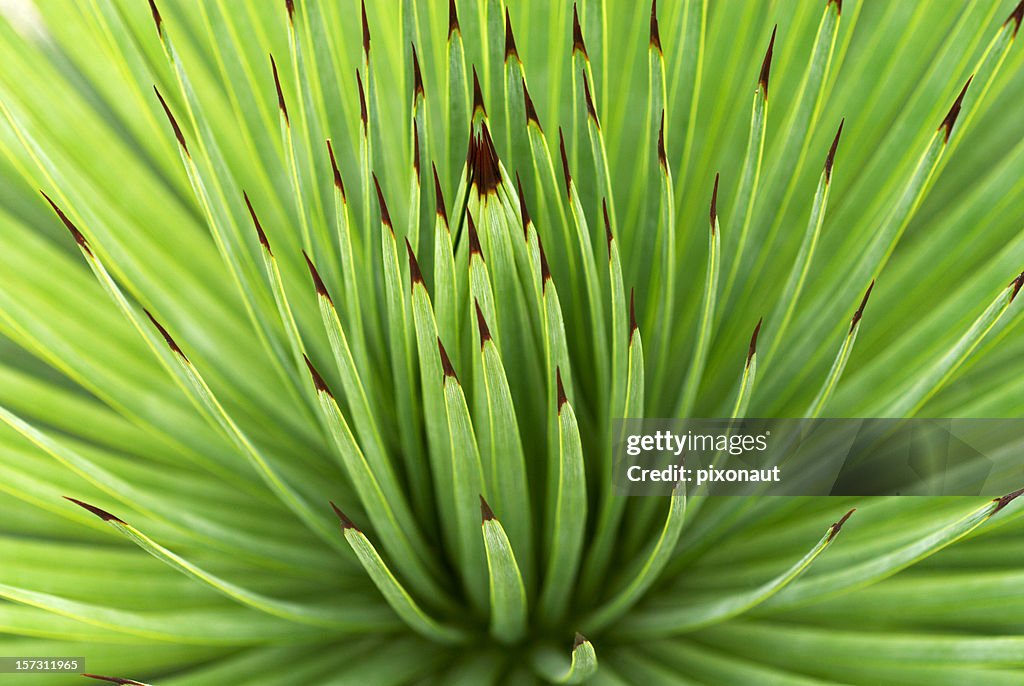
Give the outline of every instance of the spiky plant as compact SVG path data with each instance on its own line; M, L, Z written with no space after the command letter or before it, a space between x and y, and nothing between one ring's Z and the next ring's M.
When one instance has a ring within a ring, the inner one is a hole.
M611 489L612 420L619 417L748 416L1017 416L1024 410L1017 270L1024 261L1023 53L1014 45L1024 6L1009 2L780 2L681 0L652 7L624 0L411 2L294 1L51 0L12 4L0 29L0 265L0 437L0 629L3 655L84 655L89 673L129 675L158 684L768 684L1021 684L1024 530L1015 492L1002 498L685 498L620 498ZM78 682L67 676L31 676L33 684Z

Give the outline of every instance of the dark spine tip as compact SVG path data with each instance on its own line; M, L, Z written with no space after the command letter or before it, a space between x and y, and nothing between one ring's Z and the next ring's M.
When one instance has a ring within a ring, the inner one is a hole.
M586 75L585 70L581 73L584 87L585 101L588 116L591 118L597 128L600 128L600 125L592 97L589 81Z
M325 381L307 356L303 353L303 358L314 384L315 388L318 393L324 393L332 397L334 397Z
M632 287L630 291L629 312L629 337L632 341L633 334L638 330L638 326L635 307L635 292Z
M573 652L580 646L584 643L588 642L588 640L585 636L578 632L576 632L574 636L574 640L572 648Z
M471 151L472 158L473 185L481 195L494 194L501 180L500 163L487 123L485 121L481 126L481 133Z
M162 17L154 0L149 0L149 4L152 16L154 22L160 38L163 39L164 36L163 31L163 22Z
M872 280L867 289L858 308L851 321L850 331L851 333L860 321L869 298L875 284L875 280Z
M1024 487L1001 497L993 500L997 505L992 512L990 516L994 515L1011 503L1013 501L1024 493Z
M506 5L505 12L505 36L504 59L507 64L509 59L514 56L516 60L521 62L519 57L510 19L508 8Z
M446 227L448 226L448 218L442 190L436 167L432 162L432 169L434 181L435 193L435 210L437 215L442 218Z
M187 156L190 157L186 142L182 132L177 122L165 100L155 85L154 90L165 113L172 127L175 136L179 144Z
M424 284L424 280L417 260L411 244L407 238L405 240L409 262L410 278L413 289L417 283Z
M1012 303L1021 289L1024 284L1024 272L1021 272L1010 284L1010 288L1012 289L1009 302Z
M475 65L472 66L473 83L473 116L475 117L477 112L479 112L485 117L488 115L485 106L481 87Z
M970 84L975 76L971 75L961 90L946 116L940 125L939 130L944 132L944 143L948 141L961 109L963 100Z
M538 246L542 283L542 291L546 290L548 282L552 280L552 277L544 249L538 232Z
M269 241L251 203L245 191L243 191L243 197L252 221L256 230L259 242L269 255L273 256Z
M528 125L532 123L540 130L543 130L540 124L536 109L529 92L524 77L522 81L524 100L525 117Z
M529 213L520 177L518 172L516 172L517 191L521 215L521 219L524 232L524 238L528 238L528 226L532 223L532 219Z
M360 118L364 135L366 135L368 128L368 119L367 104L364 87L359 69L357 69L356 72L360 106Z
M609 260L611 260L612 252L612 242L614 238L611 227L606 198L602 198L602 212L604 224L606 231L606 240Z
M833 168L834 160L844 123L845 123L845 118L843 118L831 145L826 159L825 168L826 182L830 182Z
M295 9L294 0L285 0L286 11L287 13L290 25L294 25L294 15Z
M448 36L450 41L452 35L457 32L461 35L461 31L456 4L455 0L449 0L449 21Z
M481 515L482 523L496 519L493 511L482 495L479 496L480 501Z
M171 335L169 333L155 318L147 309L143 308L144 312L155 327L164 339L169 348L176 354L180 356L184 361L188 362L188 359Z
M656 49L659 53L663 53L662 48L657 13L657 5L656 0L653 0L651 9L649 47Z
M486 342L492 340L492 336L483 313L478 303L474 298L474 301L481 347L482 349Z
M472 214L467 211L466 215L468 231L468 239L470 256L477 255L482 259L483 258L481 245L475 223L472 217Z
M93 256L92 250L86 238L68 218L65 214L53 201L46 193L40 190L40 192L44 198L49 204L58 217L71 234L76 242L88 255Z
M82 673L81 676L99 681L103 681L124 686L143 686L140 682L130 679L121 678L88 673Z
M579 19L577 5L574 1L573 8L573 25L572 29L573 37L573 53L579 52L583 57L589 61L589 58L584 40L582 30Z
M560 371L560 367L556 367L556 376L557 410L560 415L563 406L568 402Z
M657 142L657 151L659 163L663 170L668 170L667 155L665 145L665 110L662 108L661 115L660 124Z
M329 301L333 302L318 271L307 253L303 249L302 253L311 276L315 288L318 295L324 297Z
M746 366L749 368L752 360L756 353L758 337L763 323L763 317L759 319L759 320L753 331L749 344L746 362Z
M1015 38L1024 19L1024 0L1022 0L1015 8L1004 23L1004 26L1012 22L1013 24L1013 38Z
M838 534L847 520L853 515L856 510L856 508L851 509L836 522L831 525L828 541L833 540Z
M334 513L340 521L343 530L352 529L359 533L361 531L355 525L350 518L347 517L333 501L329 501L332 509Z
M382 191L379 181L375 173L372 173L372 176L376 191L381 215L381 222L389 228L393 232L393 227L389 213Z
M364 56L369 56L370 48L370 41L371 39L369 25L366 12L365 0L361 4L362 41L363 50Z
M447 353L439 337L438 336L437 341L443 372L445 377L453 378L457 381L457 376L453 366Z
M98 517L104 521L109 522L114 521L125 525L125 522L116 516L102 509L72 497L66 496L62 496L67 500L85 509Z
M716 171L716 174L709 212L710 223L712 234L714 234L717 221L718 221L717 204L717 199L720 175Z
M837 16L841 15L842 9L842 0L827 0L826 7L833 4L836 6Z
M425 93L422 78L421 69L415 44L411 44L413 73L413 97L414 103L419 98L425 97Z
M287 126L290 126L290 120L280 80L277 66L273 55L270 55L270 59L276 91L278 99L278 106L281 113Z
M762 90L764 98L766 101L768 97L768 89L771 65L774 45L777 29L777 24L773 30L768 48L763 61L759 77L759 86Z
M347 198L344 184L336 158L331 140L327 138L326 142L332 169L334 185L339 190L343 202L347 202Z
M559 127L559 145L567 196L571 199L571 191L572 179L569 167L563 133L561 127Z

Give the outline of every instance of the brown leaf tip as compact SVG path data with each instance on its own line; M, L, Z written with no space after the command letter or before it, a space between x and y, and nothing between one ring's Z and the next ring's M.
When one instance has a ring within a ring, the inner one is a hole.
M487 112L485 106L481 87L475 65L472 67L473 79L473 107L472 112L475 119L477 112L481 113L483 117L487 117Z
M359 69L356 70L357 83L360 106L360 118L364 136L367 135L368 127L368 119L367 104L364 87Z
M450 41L452 34L458 31L461 36L461 30L459 22L456 4L455 0L449 0L449 23L448 36Z
M81 676L101 681L117 684L124 686L144 686L142 683L135 680L123 678L100 675L88 673L82 673Z
M650 30L649 47L656 49L659 53L663 53L662 48L657 13L657 5L656 0L653 0L651 8L650 25Z
M125 522L116 516L102 509L72 497L66 496L62 496L67 500L85 509L98 517L104 521L110 522L111 521L126 524Z
M538 232L538 246L542 283L542 291L546 291L548 282L552 280L552 277L546 255Z
M347 202L347 196L344 184L335 155L331 139L327 139L326 142L332 169L334 185L340 191L342 202Z
M829 541L833 540L838 534L847 520L853 515L857 508L852 508L836 522L831 525L828 540Z
M572 650L574 651L580 646L584 643L588 642L588 640L585 636L578 632L576 632L574 636L574 640Z
M390 216L382 191L379 181L375 173L372 173L372 176L376 191L381 215L381 222L388 227L393 234L393 228Z
M521 62L516 45L507 5L505 11L505 40L504 59L507 64L509 59L514 56L517 62Z
M424 98L425 94L417 51L414 43L411 42L413 74L413 99L414 103L418 98Z
M522 225L524 232L524 238L528 238L528 226L532 223L532 219L529 213L520 177L518 172L516 172L517 191L520 209Z
M446 378L453 378L457 381L457 376L449 357L439 337L438 336L437 341L443 372Z
M163 29L163 21L160 13L154 0L149 0L149 4L153 20L156 26L158 33L158 35L162 40L164 36Z
M746 362L746 366L749 367L756 353L758 337L763 323L763 317L759 319L759 320L752 334L749 345Z
M270 59L276 91L278 99L278 106L284 119L286 126L290 126L290 120L279 76L279 74L275 59L271 53Z
M937 129L944 132L944 143L948 141L961 109L963 100L970 84L975 76L971 75L966 82L947 114Z
M486 342L492 340L492 336L483 313L478 302L474 299L475 308L480 339L481 347L482 349Z
M315 388L318 393L324 393L332 397L333 395L325 381L307 356L303 353L303 358L309 372L313 380Z
M286 9L289 21L290 24L294 25L294 13L295 11L294 0L285 0Z
M711 201L709 215L712 234L715 234L716 226L718 220L717 205L717 199L719 184L719 179L720 175L716 171L716 174Z
M592 97L589 81L585 71L581 72L584 89L586 107L588 116L594 123L597 128L600 129L600 125Z
M994 500L997 504L989 516L994 515L1004 508L1021 495L1024 494L1024 487Z
M1023 272L1015 278L1011 283L1010 286L1012 290L1009 303L1012 303L1021 289L1024 284L1024 272Z
M635 292L632 287L630 290L629 315L629 337L632 341L633 334L638 330L638 326L635 307Z
M252 221L256 230L259 242L269 255L273 256L273 253L266 235L263 228L245 191L243 191L243 197Z
M1015 8L1004 23L1004 26L1012 22L1014 26L1013 31L1013 38L1015 38L1024 19L1024 0L1022 0Z
M567 195L571 200L571 189L572 179L569 167L563 133L561 127L559 127L559 143L562 165Z
M557 408L559 415L562 408L568 401L564 387L560 371L560 367L556 367L556 380Z
M144 312L164 339L166 343L172 351L181 357L184 361L188 362L188 359L181 349L169 333L155 318L147 309L143 308Z
M417 283L424 284L424 280L414 252L414 251L407 237L405 240L409 262L409 266L411 283L414 288Z
M315 266L307 253L303 249L302 253L314 284L314 286L318 295L327 298L327 300L333 302Z
M479 495L480 503L482 523L496 519L493 511L482 495Z
M827 0L826 7L832 4L835 4L837 13L837 15L841 15L842 9L842 0Z
M861 319L865 308L872 291L875 284L874 278L866 290L861 302L851 321L850 332L857 326Z
M483 122L481 126L481 131L475 146L471 146L473 185L481 195L496 194L498 186L501 180L500 162L487 123Z
M172 127L175 136L179 144L187 156L190 157L186 142L182 132L177 122L165 100L155 85L154 90L165 113Z
M775 39L777 30L777 24L773 30L768 48L763 61L759 77L759 86L762 90L765 100L768 98L768 86Z
M523 78L522 81L525 113L527 124L534 124L539 130L543 130L540 124L536 109L528 90L525 78Z
M360 531L348 516L347 517L333 501L329 501L332 509L339 520L343 530L352 529L360 533Z
M448 218L442 189L436 167L432 162L432 169L434 181L435 193L435 209L436 213L443 221L446 227L448 226Z
M609 261L611 260L612 252L612 242L614 238L611 227L606 198L602 198L602 211L604 224L606 231L606 237Z
M89 255L94 255L86 238L68 218L64 213L52 200L46 193L40 190L40 192L65 226L69 231L78 245Z
M483 258L481 245L475 223L471 214L467 211L466 216L467 220L469 248L471 259L473 255L479 256L481 259Z
M826 182L830 182L833 168L834 160L844 123L845 123L845 118L843 118L828 152L825 165L825 170Z
M668 169L667 156L665 144L665 110L662 108L660 124L657 142L657 152L660 165L663 171Z
M584 40L582 30L579 19L577 5L574 1L573 8L573 25L572 29L573 37L573 53L579 52L583 57L589 61L589 58Z
M370 41L371 39L369 26L367 18L365 0L361 1L362 42L364 55L368 56L370 51Z

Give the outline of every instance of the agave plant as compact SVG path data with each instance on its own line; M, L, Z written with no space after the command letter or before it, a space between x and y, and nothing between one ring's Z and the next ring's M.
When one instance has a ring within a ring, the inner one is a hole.
M1000 498L721 498L616 496L610 479L614 420L623 417L1011 417L1024 412L1018 291L1023 281L1022 53L1015 45L1024 2L664 2L653 7L625 0L402 2L215 0L9 3L0 30L1 419L0 654L84 657L90 675L124 684L808 684L1021 684L1024 515L1013 493ZM78 683L79 676L36 675L31 683Z

